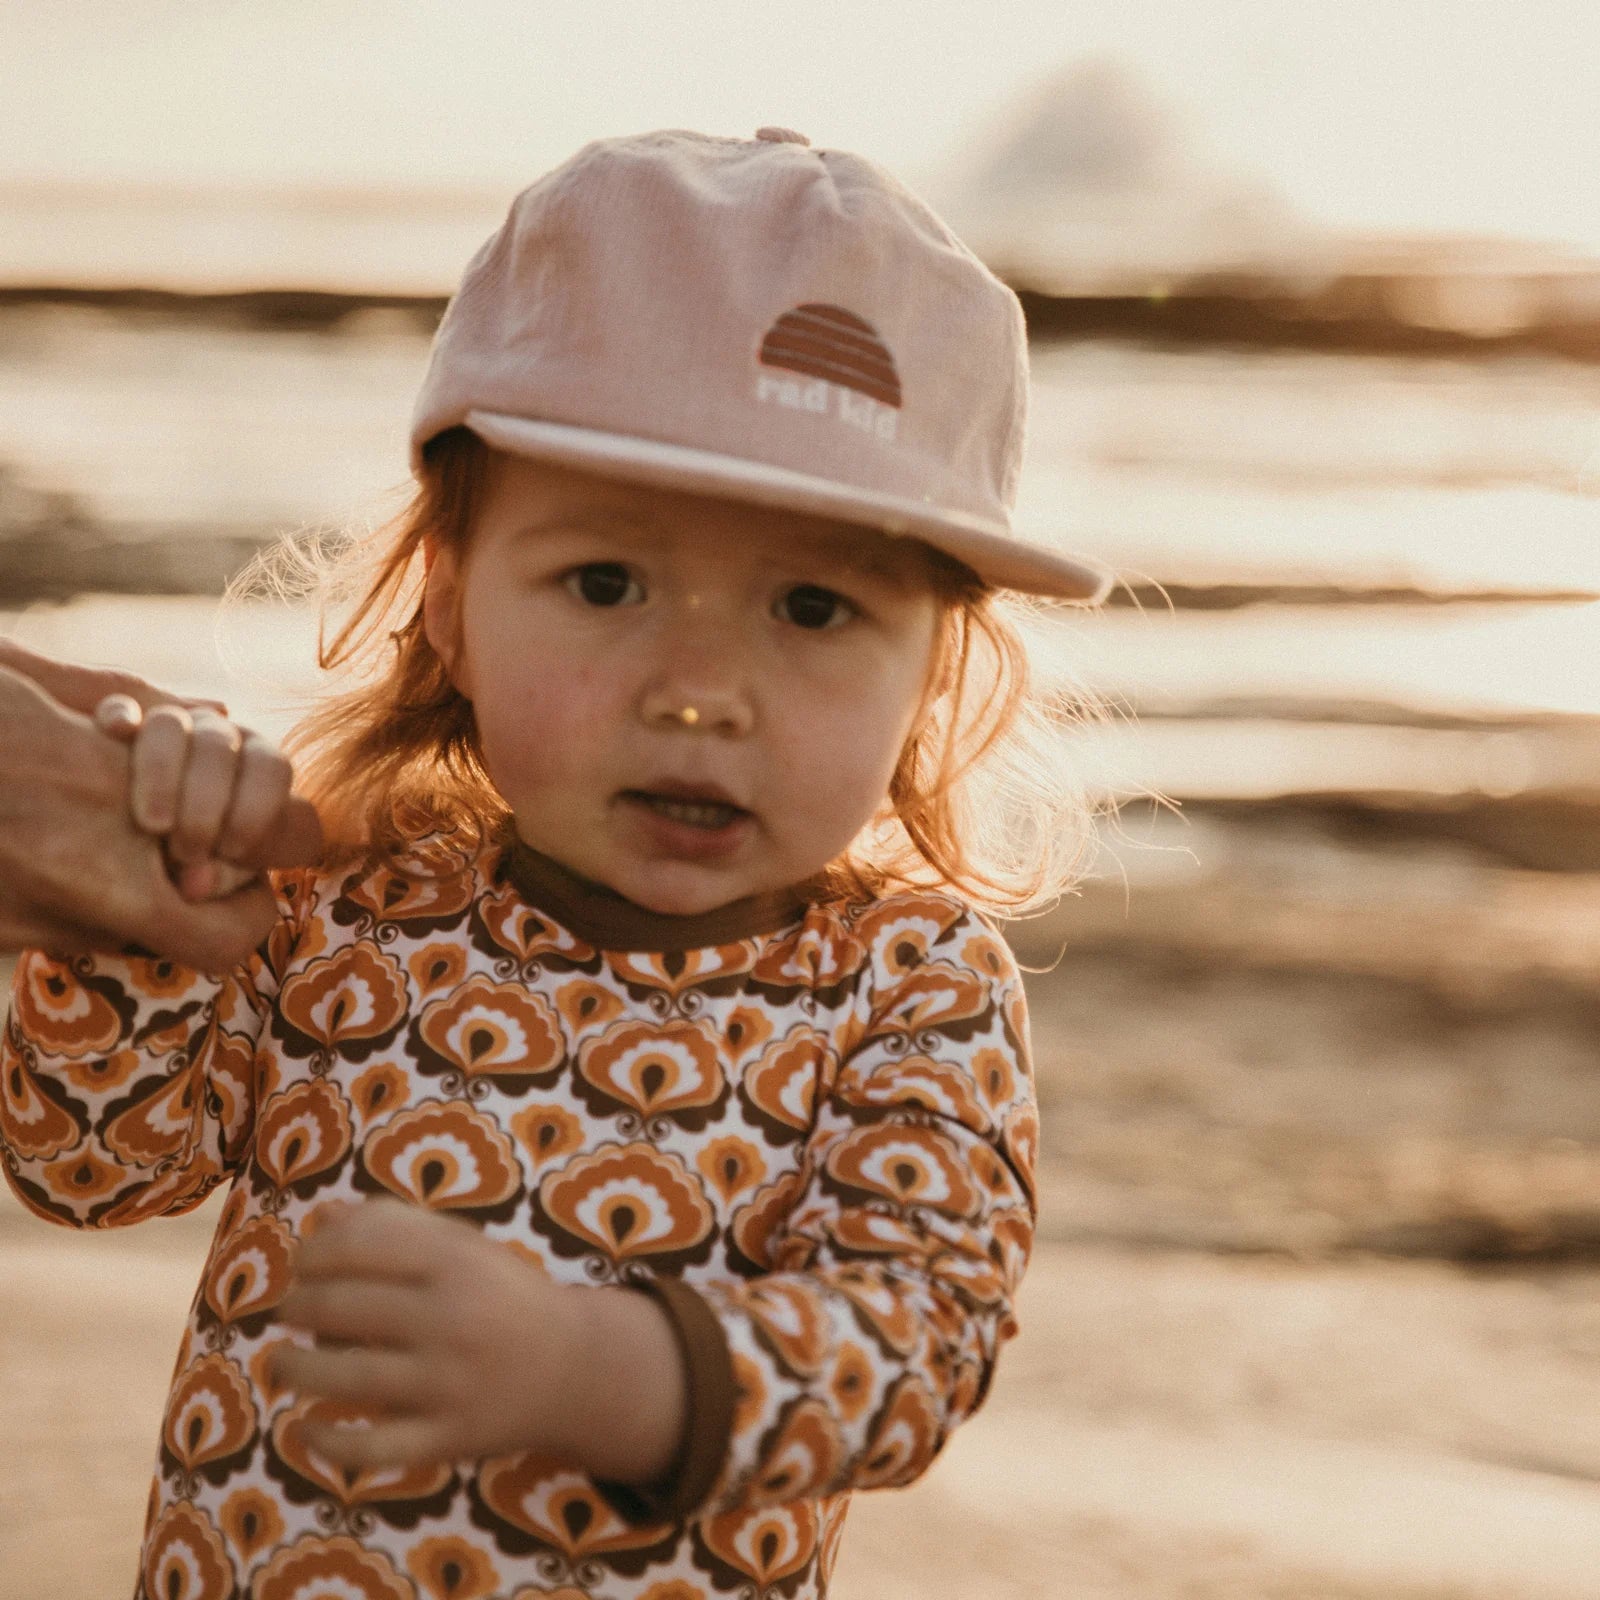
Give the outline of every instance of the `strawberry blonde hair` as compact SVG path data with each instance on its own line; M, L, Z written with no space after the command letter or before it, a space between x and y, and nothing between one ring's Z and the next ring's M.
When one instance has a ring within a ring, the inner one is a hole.
M490 448L459 426L429 442L410 502L371 536L349 536L332 554L324 547L283 545L245 574L233 592L313 595L323 602L317 663L355 677L357 685L321 699L284 741L301 791L318 806L332 863L407 856L419 832L448 831L472 849L511 837L511 814L484 767L472 705L455 687L424 629L422 604L429 545L464 554L488 476ZM989 588L966 566L929 548L929 570L940 610L930 682L941 686L902 750L882 809L823 879L823 892L872 897L902 887L947 885L982 911L1013 916L1052 904L1078 876L1093 839L1095 813L1074 773L1070 739L1083 723L1104 720L1105 711L1069 684L1047 689L1036 680L1024 634L1045 619L1046 608ZM349 607L330 634L330 612Z

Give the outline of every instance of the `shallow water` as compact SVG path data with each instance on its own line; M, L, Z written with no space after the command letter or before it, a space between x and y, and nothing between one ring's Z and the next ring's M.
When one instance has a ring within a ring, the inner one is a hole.
M1027 458L1016 519L1029 533L1066 543L1132 577L1413 582L1442 592L1600 588L1600 370L1547 358L1495 356L1476 361L1203 349L1160 350L1091 342L1036 351ZM354 311L332 332L267 332L165 316L39 306L0 310L0 464L24 486L74 496L94 521L289 525L346 517L406 480L405 438L411 403L426 365L427 338L408 315Z
M1113 567L1128 580L1410 586L1447 593L1600 590L1600 371L1551 359L1497 356L1476 361L1136 347L1097 342L1038 351L1020 525ZM1347 762L1350 787L1505 790L1526 769L1542 784L1588 787L1594 774L1584 735L1566 731L1557 752L1537 729L1515 747L1407 728L1382 733L1334 727L1353 713L1404 724L1432 714L1474 720L1591 717L1600 711L1600 609L1572 601L1556 604L1257 606L1230 611L1114 610L1092 617L1069 612L1057 632L1067 664L1087 686L1148 719L1141 734L1118 728L1082 742L1107 787L1231 794L1327 787ZM63 515L97 535L195 538L382 517L404 484L406 420L426 359L427 337L408 316L359 311L332 333L274 332L153 315L30 306L0 313L0 539ZM39 610L7 625L63 654L126 662L167 683L228 697L273 731L288 724L266 683L308 686L306 623L252 611L225 624L240 661L230 685L207 642L213 616L207 601L99 599Z

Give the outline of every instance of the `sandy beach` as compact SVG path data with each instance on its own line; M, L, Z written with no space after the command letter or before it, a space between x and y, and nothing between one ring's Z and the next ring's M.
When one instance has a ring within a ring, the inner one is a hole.
M1079 896L1009 934L1029 974L1042 1126L1039 1242L992 1395L919 1484L857 1498L832 1593L849 1600L1593 1600L1600 1590L1600 689L1596 608L1574 597L1600 589L1589 456L1600 389L1594 370L1548 361L1359 360L1087 342L1040 351L1026 521L1078 537L1129 573L1232 606L1119 607L1077 629L1086 676L1141 719L1102 730L1098 767L1186 801L1182 818L1135 805ZM307 618L246 607L215 616L216 585L261 538L335 520L387 482L426 342L414 319L371 308L320 334L52 307L0 317L0 626L68 659L115 660L181 692L224 695L244 721L279 736L310 674ZM167 1381L216 1208L111 1236L54 1230L0 1197L0 1600L112 1600L129 1593ZM28 602L97 589L62 607Z
M1600 1534L1593 1419L1600 1396L1600 1275L1588 1270L1476 1285L1436 1263L1306 1264L1047 1242L1039 1251L1022 1298L1022 1327L989 1402L919 1485L856 1499L833 1592L842 1600L943 1600L1048 1596L1121 1600L1591 1600ZM7 1600L98 1600L128 1593L167 1376L207 1235L201 1219L147 1226L140 1236L59 1240L6 1212L0 1231L7 1304L0 1327L5 1394L0 1590Z
M1600 1544L1600 1081L1592 1066L1598 969L1554 965L1517 873L1445 873L1440 862L1301 861L1299 884L1285 884L1268 837L1189 829L1210 867L1182 873L1148 849L1170 882L1103 883L1012 937L1029 965L1059 964L1030 978L1043 1124L1041 1237L993 1394L926 1477L910 1489L857 1497L833 1592L845 1600L1593 1600ZM169 1368L216 1207L118 1235L73 1236L32 1220L10 1199L0 1209L0 1439L0 1598L98 1600L128 1591ZM1296 952L1277 929L1321 929L1320 943ZM1585 877L1566 884L1569 926L1580 886L1600 909L1600 890Z

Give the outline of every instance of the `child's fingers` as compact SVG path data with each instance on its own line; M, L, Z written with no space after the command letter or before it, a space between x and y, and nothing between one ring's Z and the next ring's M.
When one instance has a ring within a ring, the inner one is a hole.
M372 1279L351 1279L308 1281L300 1278L280 1304L279 1314L283 1321L321 1337L359 1341L367 1345L397 1347L411 1343L412 1325L417 1320L417 1293L416 1288Z
M185 707L164 704L145 713L139 735L132 748L131 805L135 822L144 832L166 834L175 826L193 729L193 716Z
M211 860L195 864L175 865L175 884L180 895L187 901L194 903L223 899L258 881L260 875L255 869L236 865L228 861Z
M208 711L189 713L192 728L175 819L169 834L168 847L173 858L180 863L198 863L218 853L216 845L233 798L243 740L242 729Z
M318 864L324 855L324 838L319 816L312 804L302 796L291 794L281 813L248 861L255 866L286 868Z
M314 1451L341 1467L354 1470L421 1465L447 1458L442 1429L437 1422L419 1417L397 1417L369 1423L322 1423L308 1420L304 1425L306 1440Z
M278 819L290 795L294 772L289 762L270 743L253 732L245 731L237 760L237 769L231 801L213 853L229 862L249 859Z
M143 708L133 696L123 693L113 693L98 701L92 718L99 729L122 742L129 742L138 732L143 722Z
M423 1377L415 1357L393 1349L359 1347L349 1348L285 1348L273 1353L273 1374L278 1385L320 1399L399 1411L415 1410L422 1390Z
M462 1224L447 1221L397 1199L381 1198L345 1208L300 1243L295 1273L301 1281L347 1278L385 1279L396 1283L424 1284L432 1281L439 1269L461 1245Z

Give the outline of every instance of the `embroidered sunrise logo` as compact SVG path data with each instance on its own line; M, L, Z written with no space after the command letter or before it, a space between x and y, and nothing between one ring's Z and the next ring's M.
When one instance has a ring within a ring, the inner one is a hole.
M755 398L759 402L835 420L889 443L895 439L902 398L900 381L893 356L872 325L848 310L830 304L806 303L786 311L767 329L757 359L764 371L757 373Z

